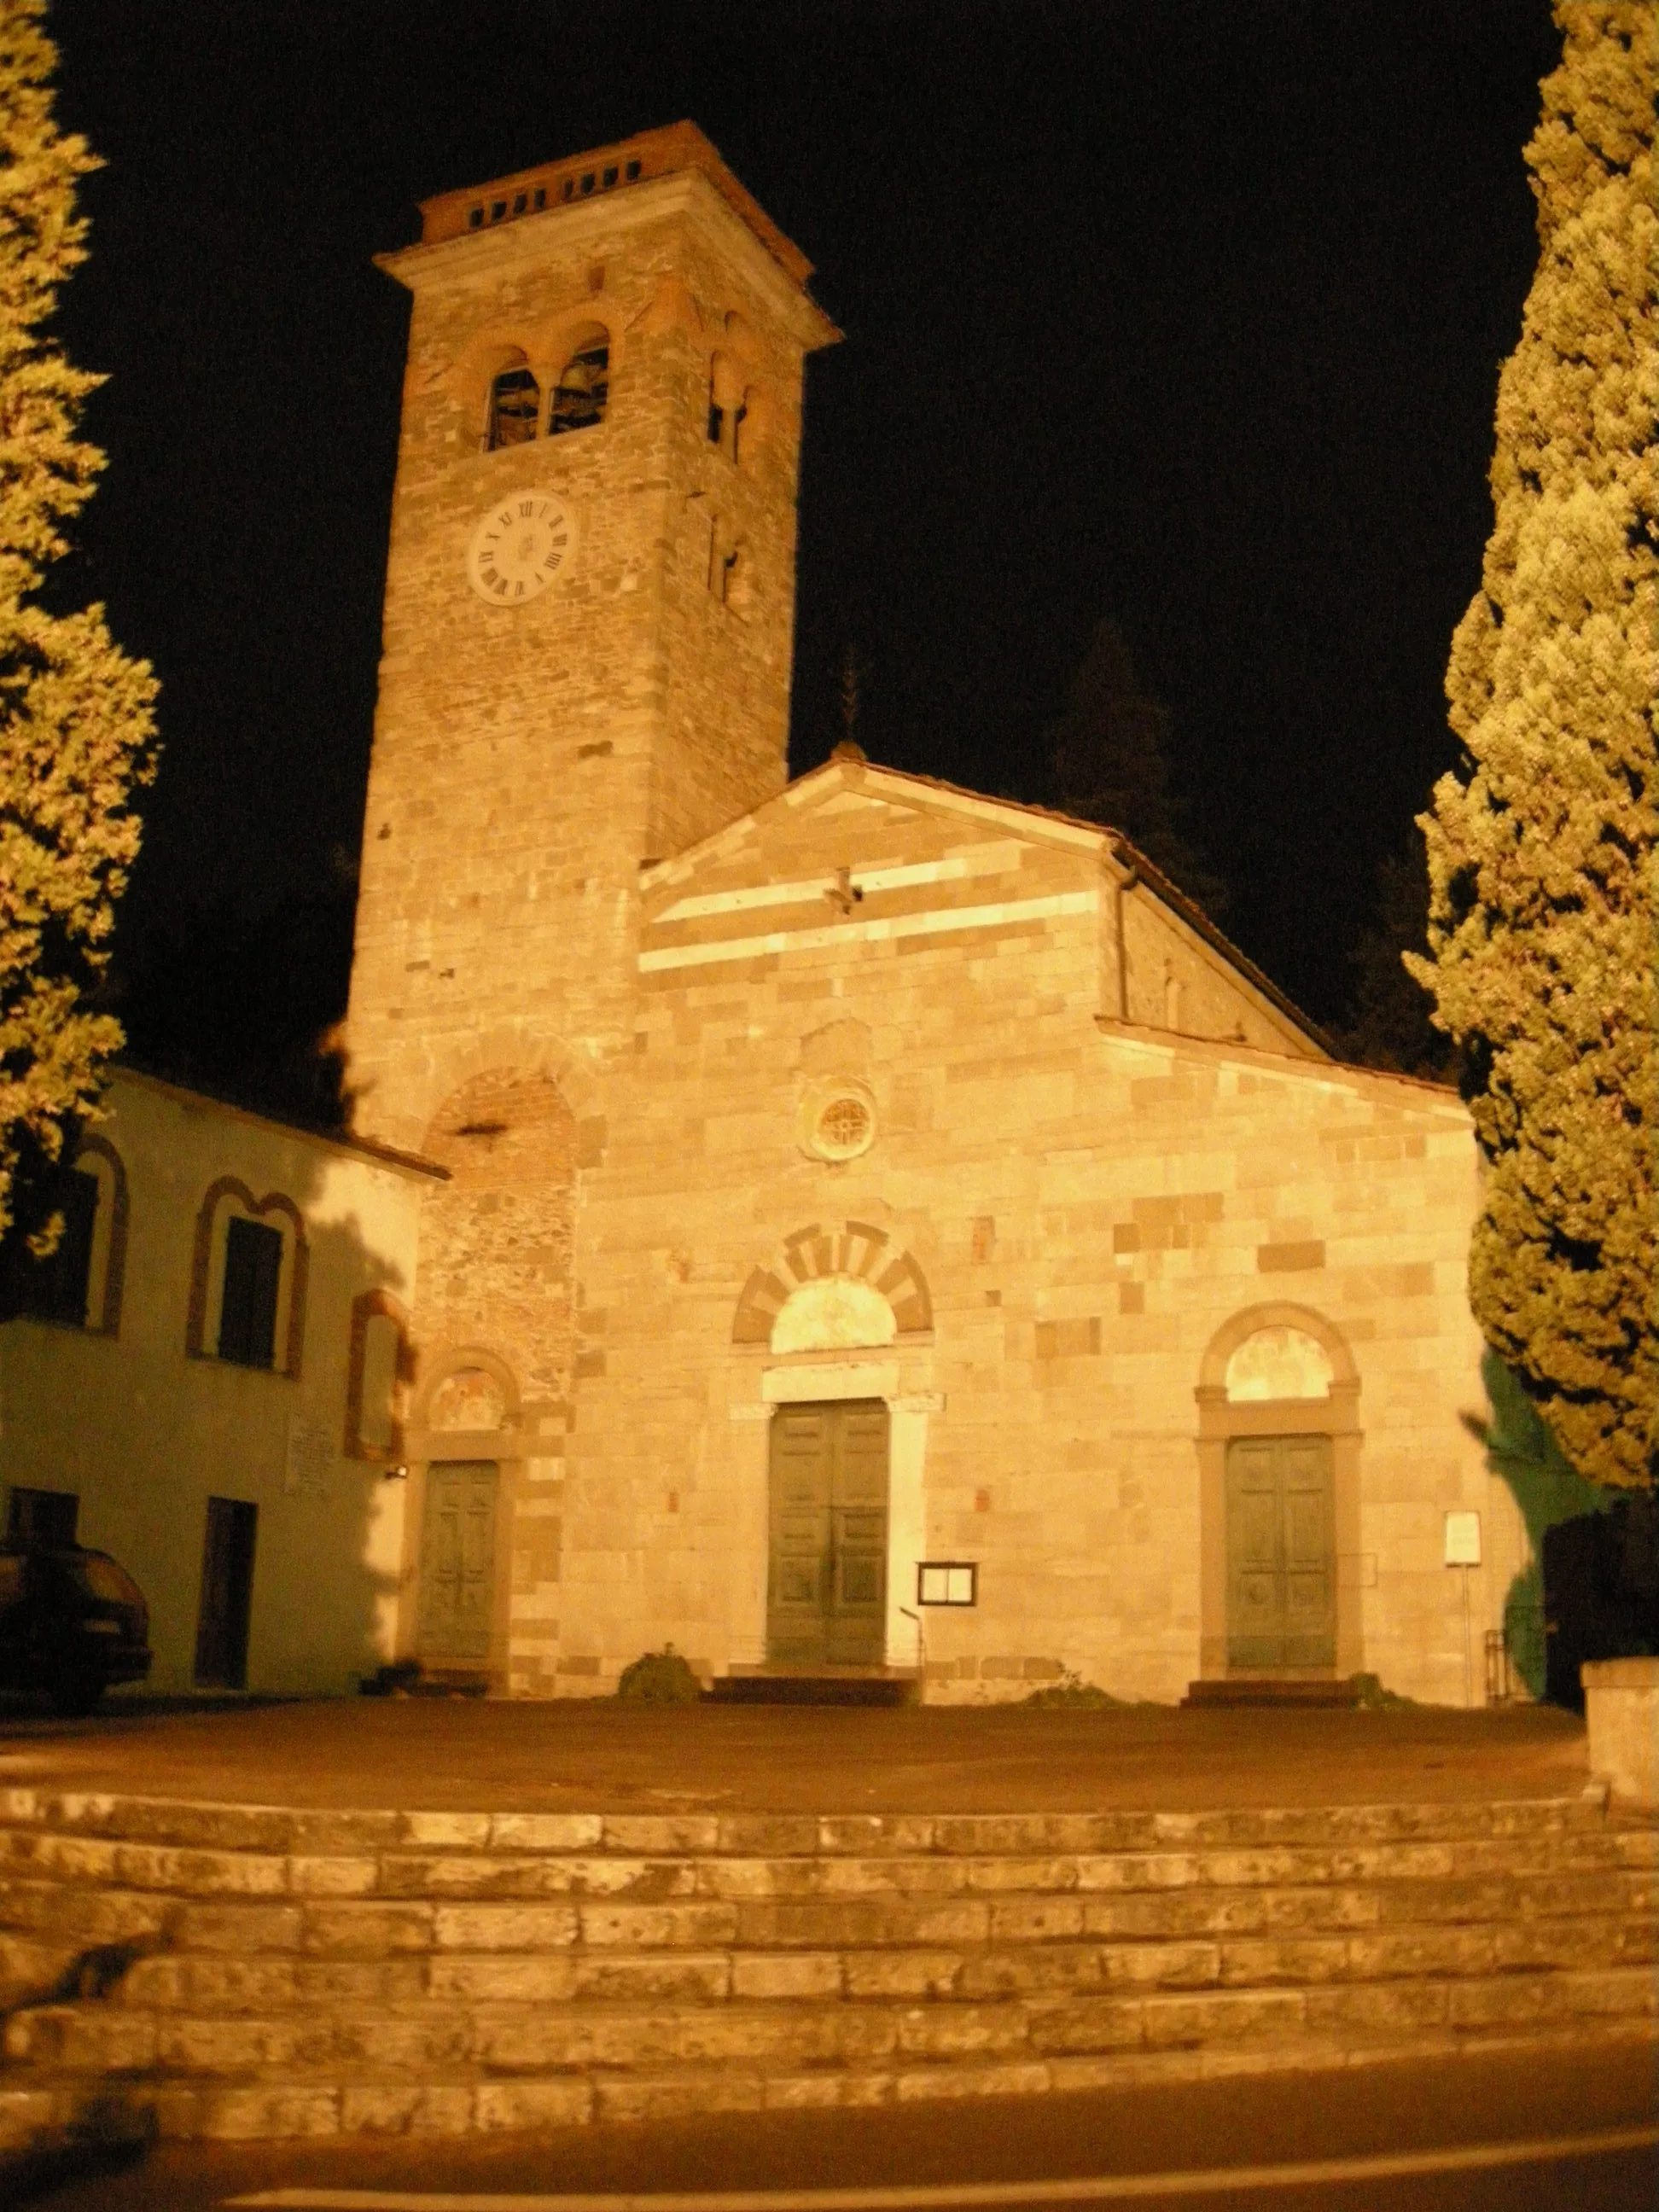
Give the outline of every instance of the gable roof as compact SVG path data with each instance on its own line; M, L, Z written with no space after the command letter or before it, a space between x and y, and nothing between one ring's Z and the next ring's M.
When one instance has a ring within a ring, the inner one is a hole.
M887 804L908 812L953 816L965 824L977 822L993 835L1094 856L1126 890L1143 886L1293 1024L1323 1055L1340 1058L1330 1039L1213 921L1121 832L1042 805L977 793L939 779L870 763L856 745L842 744L819 767L794 780L774 797L671 858L642 864L639 886L646 896L716 873L756 851L768 828L809 809L826 812L838 799Z

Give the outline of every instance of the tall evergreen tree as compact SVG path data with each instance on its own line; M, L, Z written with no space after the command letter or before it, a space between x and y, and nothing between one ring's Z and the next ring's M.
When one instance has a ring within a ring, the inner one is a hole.
M1168 708L1143 688L1121 624L1109 616L1098 623L1073 683L1063 713L1048 733L1052 777L1059 806L1076 817L1120 830L1159 869L1215 916L1227 906L1226 886L1180 827L1184 807L1171 791L1167 748L1171 720Z
M1659 33L1650 0L1556 0L1565 57L1542 86L1542 119L1528 148L1541 246L1518 346L1500 375L1492 483L1495 515L1480 590L1455 634L1447 680L1452 725L1466 751L1462 773L1443 778L1425 817L1431 890L1428 958L1410 964L1437 1000L1436 1022L1462 1043L1467 1091L1489 1172L1469 1262L1472 1305L1490 1344L1520 1378L1578 1472L1605 1485L1653 1481L1659 1392L1659 1328L1655 1313L1656 969L1656 690L1659 686L1659 449L1656 449L1656 268L1659 264L1651 156Z
M1423 834L1414 827L1402 849L1386 854L1376 870L1374 915L1349 955L1353 980L1352 1021L1337 1033L1344 1053L1363 1065L1429 1079L1450 1081L1457 1056L1451 1041L1433 1025L1431 997L1403 964L1404 953L1419 952L1427 938L1428 886Z
M104 455L76 433L82 404L101 379L70 366L48 330L61 283L85 257L85 221L76 213L76 180L99 165L81 137L62 134L53 120L51 82L58 55L44 29L45 0L0 0L0 1237L14 1224L42 1250L56 1235L49 1181L68 1127L94 1107L104 1065L122 1042L118 1024L88 1001L107 961L114 907L138 845L139 825L129 805L133 785L151 774L155 684L148 665L125 656L111 638L101 607L53 613L37 597L51 564L68 550L64 528L91 495Z

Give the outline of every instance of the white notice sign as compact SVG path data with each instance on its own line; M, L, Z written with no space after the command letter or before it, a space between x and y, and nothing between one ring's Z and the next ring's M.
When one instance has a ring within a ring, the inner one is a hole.
M1449 1566L1477 1566L1481 1561L1480 1513L1473 1510L1458 1510L1446 1512L1444 1524L1444 1563Z

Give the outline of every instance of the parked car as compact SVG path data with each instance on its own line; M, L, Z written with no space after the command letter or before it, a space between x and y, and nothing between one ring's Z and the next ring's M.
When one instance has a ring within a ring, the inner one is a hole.
M109 1684L143 1680L151 1669L147 1602L135 1582L107 1553L79 1547L0 1548L0 1689L44 1692L59 1713L74 1716L92 1711Z

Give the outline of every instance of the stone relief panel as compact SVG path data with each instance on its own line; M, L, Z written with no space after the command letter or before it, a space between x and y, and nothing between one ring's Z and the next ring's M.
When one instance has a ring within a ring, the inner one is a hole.
M884 1346L894 1341L898 1328L890 1304L871 1284L860 1279L837 1275L822 1278L802 1285L790 1294L772 1327L770 1349L775 1354Z
M1229 1358L1225 1374L1225 1392L1230 1403L1328 1398L1334 1374L1329 1353L1314 1337L1294 1327L1279 1326L1257 1329L1236 1348Z

